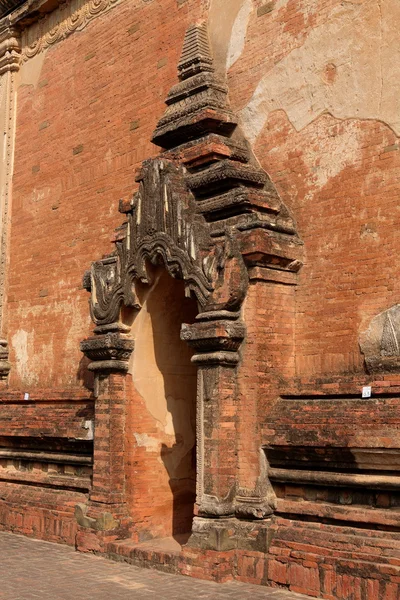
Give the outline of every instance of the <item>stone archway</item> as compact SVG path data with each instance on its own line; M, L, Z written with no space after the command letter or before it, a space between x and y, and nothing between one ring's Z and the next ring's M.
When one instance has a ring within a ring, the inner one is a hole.
M194 322L182 325L181 336L194 351L192 361L197 367L197 489L195 533L214 540L215 520L237 518L254 520L266 518L273 510L266 474L261 472L253 489L242 488L238 479L238 438L237 421L240 350L246 331L241 308L246 296L250 279L293 285L294 275L301 266L302 245L297 235L294 222L267 174L257 166L228 103L226 83L215 74L205 25L188 28L179 67L179 82L169 91L165 115L160 119L152 141L164 149L159 156L144 162L136 178L139 188L132 198L120 203L120 211L127 217L124 223L115 233L115 253L95 263L85 277L85 286L91 293L91 315L96 325L93 337L83 341L80 347L92 362L89 367L96 375L98 404L106 397L110 412L102 425L102 430L111 432L113 409L111 397L113 392L126 401L130 357L135 348L134 332L122 317L125 308L141 312L142 304L134 286L150 283L147 265L162 265L172 278L182 281L187 295L196 298L200 310ZM126 503L125 480L117 477L119 494L114 493L101 474L96 475L96 440L95 436L95 473L90 510L95 516L106 506L113 507L114 523L122 523ZM112 461L106 462L107 472L124 472L124 440L121 436L122 450L109 450L110 455L119 456L120 465L114 469ZM116 413L119 431L125 430L125 421ZM114 438L109 438L109 449L114 447Z

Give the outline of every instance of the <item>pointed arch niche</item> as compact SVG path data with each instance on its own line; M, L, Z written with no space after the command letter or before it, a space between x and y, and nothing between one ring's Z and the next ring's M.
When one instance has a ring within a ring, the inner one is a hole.
M137 284L136 288L141 306L141 311L134 311L131 327L131 334L135 341L135 350L131 356L128 372L132 378L134 392L127 399L126 437L127 441L126 458L127 487L126 500L128 510L144 534L159 538L172 537L179 541L186 541L185 534L191 533L196 495L196 403L197 373L196 366L190 361L194 351L180 338L181 322L194 323L198 311L195 299L185 296L183 280L174 280L163 266L147 266L150 284Z
M251 354L256 349L251 307L258 302L260 286L264 286L264 300L272 306L290 302L297 272L301 266L302 248L294 222L269 177L254 160L228 102L226 84L215 73L205 24L188 28L178 69L179 80L166 99L167 108L151 140L162 149L158 157L145 161L136 177L138 188L130 200L119 203L126 220L115 233L115 252L93 263L83 282L91 293L90 308L95 327L94 336L81 342L81 349L91 361L89 367L96 375L96 423L93 490L81 524L82 530L108 531L108 535L129 535L141 539L165 534L155 517L162 499L156 499L149 448L157 444L159 464L168 472L169 455L160 438L155 438L145 405L151 395L148 373L147 392L143 392L146 364L150 372L157 353L173 368L172 352L180 356L175 366L187 370L180 380L183 388L185 375L194 373L175 336L174 349L155 345L153 332L172 323L175 333L180 319L180 339L188 344L197 375L196 390L196 500L190 544L213 548L219 547L221 536L215 531L235 525L233 529L266 526L275 506L258 435L255 402L246 382L255 377ZM146 341L139 326L149 327L154 326ZM267 319L281 319L272 309ZM238 545L236 532L229 543ZM163 402L168 402L166 383ZM185 445L191 433L187 431Z

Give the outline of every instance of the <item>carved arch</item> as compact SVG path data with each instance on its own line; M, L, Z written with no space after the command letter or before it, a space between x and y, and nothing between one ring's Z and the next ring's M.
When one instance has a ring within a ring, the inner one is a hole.
M222 474L220 479L206 476L216 452L216 439L205 439L204 422L211 423L215 415L220 415L222 405L236 406L235 385L240 359L240 347L246 335L245 325L241 320L241 308L251 279L292 284L302 263L302 244L298 237L294 221L268 175L255 163L228 102L226 83L215 74L205 24L188 28L178 69L179 81L171 90L166 100L167 108L154 133L152 141L162 149L158 157L145 161L135 178L139 188L130 200L120 202L120 212L125 215L125 222L116 230L114 253L93 263L84 280L84 285L91 293L90 303L95 335L81 342L81 349L91 361L89 368L105 376L112 371L126 371L134 343L120 318L121 306L141 308L134 292L134 281L149 282L145 262L162 263L172 277L184 279L186 292L197 297L200 312L194 325L182 325L181 336L195 351L192 360L198 367L197 430L198 458L197 491L198 514L202 517L237 516L262 519L273 511L267 479L261 474L256 489L243 493L237 481ZM222 464L228 450L221 437L218 448Z
M184 280L187 295L195 295L201 311L220 309L239 309L244 298L247 284L247 275L242 256L233 238L234 234L227 231L223 239L216 242L212 238L205 218L196 212L195 198L186 184L184 169L169 158L158 158L145 163L136 179L140 185L125 211L127 220L117 233L115 241L116 249L114 253L92 264L91 269L85 276L84 285L92 293L90 305L91 315L97 327L118 323L121 305L140 308L133 290L135 280L148 284L146 261L155 265L161 262L172 277ZM225 277L225 271L231 273L234 263L239 272L237 277Z
M296 272L301 265L301 243L297 236L294 222L267 174L252 163L246 140L241 137L236 118L229 107L226 83L215 74L205 24L188 28L178 69L179 81L171 90L166 100L167 108L153 135L153 142L164 149L157 158L145 160L135 179L140 186L131 199L120 203L120 211L126 215L126 221L115 233L115 251L110 255L93 263L90 272L84 277L84 286L91 292L90 311L98 334L117 329L122 305L140 308L133 290L135 280L147 282L146 261L155 264L161 261L171 276L183 279L187 293L196 296L202 313L219 311L238 312L245 297L248 283L248 269L254 267L271 268L275 271Z

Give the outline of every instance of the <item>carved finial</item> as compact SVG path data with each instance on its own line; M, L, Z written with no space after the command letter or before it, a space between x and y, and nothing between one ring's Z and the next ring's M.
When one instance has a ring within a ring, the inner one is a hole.
M203 72L214 72L213 63L206 22L202 24L190 26L186 32L180 61L178 65L179 80L184 80L197 74Z

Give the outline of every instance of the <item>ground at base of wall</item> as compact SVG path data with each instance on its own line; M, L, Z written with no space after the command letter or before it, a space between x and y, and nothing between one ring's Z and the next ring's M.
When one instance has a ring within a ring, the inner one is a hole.
M2 571L8 574L1 585L1 600L32 600L39 597L43 600L90 600L94 597L98 600L144 600L157 597L161 600L191 600L198 597L204 600L242 600L247 597L256 600L307 600L306 597L280 589L264 588L237 582L230 582L224 585L140 568L107 560L102 557L76 552L70 547L35 540L9 533L0 532L0 553L2 564Z
M156 540L139 544L130 540L125 540L107 543L106 555L111 559L170 573L178 573L201 579L223 583L235 580L250 584L282 587L294 592L328 600L397 600L400 596L400 569L397 557L399 553L399 535L395 532L382 532L351 527L277 519L272 528L273 537L268 554L246 550L217 551L194 549L188 545L182 547L174 539Z
M224 583L235 581L247 584L257 584L262 591L270 586L329 600L399 600L400 590L400 533L393 531L383 531L339 525L332 525L275 517L269 531L271 540L268 553L245 550L216 551L193 548L186 544L187 540L175 540L171 538L138 543L132 540L107 541L102 549L103 555L116 561L129 563L137 567L144 567L170 574L179 574L206 581ZM55 496L41 496L41 503L47 502L47 508L39 507L39 497L35 506L20 498L18 507L14 498L0 504L0 530L22 533L31 537L73 545L78 541L80 533L90 541L100 542L95 531L78 527L73 514L74 502L62 503L61 494ZM97 553L100 549L77 544L79 549Z

